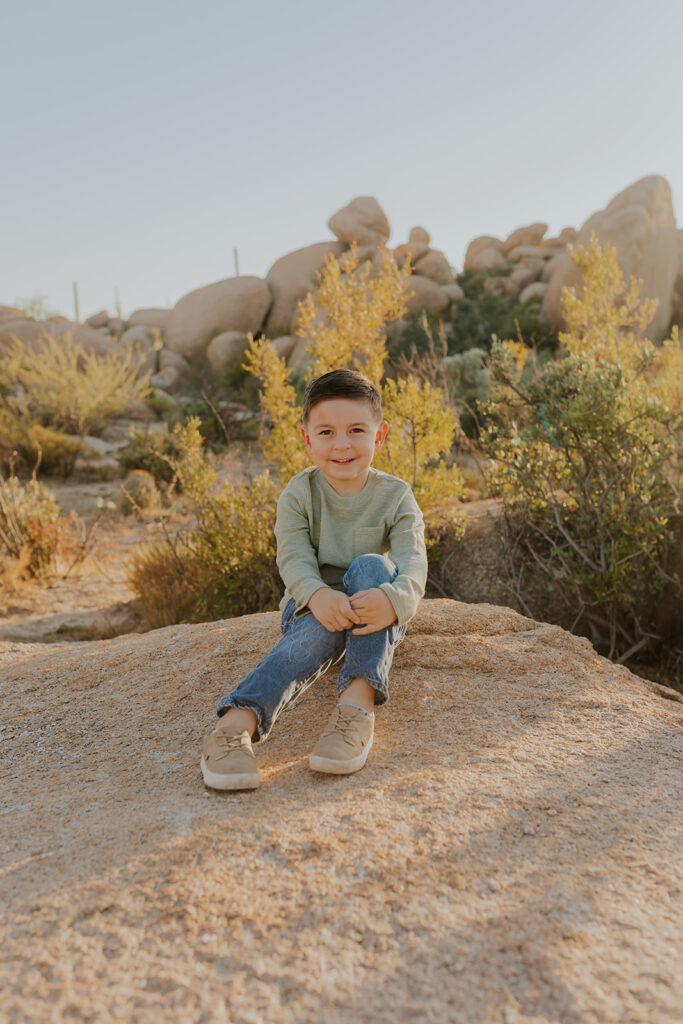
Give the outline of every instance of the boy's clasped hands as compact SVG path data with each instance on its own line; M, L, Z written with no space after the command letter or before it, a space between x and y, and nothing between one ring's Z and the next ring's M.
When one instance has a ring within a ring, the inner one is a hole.
M331 633L351 629L354 636L374 633L391 625L398 619L395 610L386 594L379 587L357 592L350 597L344 593L328 587L323 587L314 593L308 603L308 607L317 620Z

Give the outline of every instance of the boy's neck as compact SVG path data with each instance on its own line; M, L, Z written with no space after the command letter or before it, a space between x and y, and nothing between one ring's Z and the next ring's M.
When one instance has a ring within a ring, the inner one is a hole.
M334 483L328 479L324 472L321 470L323 477L334 492L340 496L345 497L357 496L364 489L370 472L369 468L362 481L355 480L349 483L348 487L344 486L343 482L337 481Z

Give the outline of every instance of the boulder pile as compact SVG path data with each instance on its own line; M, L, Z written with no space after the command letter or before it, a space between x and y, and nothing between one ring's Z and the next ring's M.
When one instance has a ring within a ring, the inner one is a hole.
M60 317L43 322L31 321L17 308L0 305L0 355L14 337L35 348L49 335L59 338L69 335L87 351L105 352L120 345L141 358L140 372L151 372L151 385L170 393L180 390L192 364L204 365L218 379L242 358L251 333L267 332L278 354L292 367L306 357L305 344L296 335L298 305L313 288L328 256L340 257L354 244L360 260L377 264L391 234L390 222L376 198L365 196L356 198L331 216L327 224L335 239L314 243L277 258L263 279L255 276L229 277L194 290L183 296L172 309L138 308L125 320L102 309L80 325ZM495 294L511 296L521 303L538 302L541 319L552 332L562 329L561 296L564 286L580 284L581 276L568 254L568 245L588 243L593 232L601 243L610 242L617 248L624 273L643 280L643 296L659 300L650 333L655 340L663 337L672 322L683 326L683 231L676 227L670 187L664 177L653 175L633 183L577 229L566 227L555 237L545 237L549 225L539 221L518 228L504 238L487 235L472 239L465 254L464 271L489 272L484 287ZM400 268L410 259L411 272L406 291L408 309L446 314L465 297L452 264L443 252L431 247L430 233L422 226L412 227L407 241L388 249Z

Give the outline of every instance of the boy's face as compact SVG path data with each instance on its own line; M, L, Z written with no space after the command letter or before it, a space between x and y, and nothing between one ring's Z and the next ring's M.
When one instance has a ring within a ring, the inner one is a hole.
M374 454L381 446L387 434L388 425L385 421L378 422L369 403L360 399L332 398L318 403L311 411L307 422L300 430L307 450L327 481L340 495L349 496L357 494L363 489Z

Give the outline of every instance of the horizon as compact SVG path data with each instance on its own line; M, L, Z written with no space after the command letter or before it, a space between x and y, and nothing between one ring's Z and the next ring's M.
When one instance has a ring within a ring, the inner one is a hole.
M681 91L677 66L683 8L607 0L597 7L581 0L569 12L526 0L511 9L500 2L482 11L429 0L418 10L404 2L349 0L343 11L300 0L285 10L270 0L257 9L238 10L210 0L196 7L170 0L161 19L155 4L124 1L114 11L71 0L58 8L42 2L28 9L13 0L0 13L3 37L24 42L6 54L3 120L7 153L22 155L6 161L5 245L0 266L0 305L42 298L49 309L73 316L72 282L78 282L81 320L103 308L116 312L117 293L125 317L136 308L172 305L195 288L234 275L233 249L238 249L240 274L264 277L272 263L290 251L333 237L327 219L357 195L375 195L391 223L390 246L405 241L412 225L423 225L459 272L468 243L479 234L502 236L531 221L547 221L549 236L582 223L627 186L649 174L662 174L672 187L674 207L683 191L683 149L669 115Z

